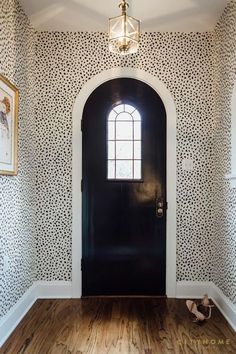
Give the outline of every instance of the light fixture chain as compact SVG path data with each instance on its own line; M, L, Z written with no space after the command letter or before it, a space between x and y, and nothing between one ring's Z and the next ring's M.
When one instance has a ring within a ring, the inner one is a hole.
M125 0L121 0L123 1L119 4L119 8L120 7L122 11L122 15L126 15L126 10L128 9L129 5Z

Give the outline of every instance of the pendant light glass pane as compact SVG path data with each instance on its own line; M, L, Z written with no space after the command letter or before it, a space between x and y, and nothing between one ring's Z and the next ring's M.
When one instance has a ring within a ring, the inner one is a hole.
M109 19L109 51L123 55L131 54L137 52L139 46L140 32L140 22L132 17L125 15L120 16Z

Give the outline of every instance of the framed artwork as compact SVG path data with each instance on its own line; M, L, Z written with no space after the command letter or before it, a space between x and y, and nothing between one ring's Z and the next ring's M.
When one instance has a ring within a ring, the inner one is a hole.
M4 77L0 74L0 175L17 175L17 161L18 139L18 114L19 96L19 92L17 88L9 81Z

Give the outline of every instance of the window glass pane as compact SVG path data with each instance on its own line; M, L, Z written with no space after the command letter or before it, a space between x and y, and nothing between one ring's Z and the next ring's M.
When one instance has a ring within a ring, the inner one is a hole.
M115 159L115 142L113 141L108 141L108 159Z
M141 159L141 141L135 141L134 144L134 159Z
M134 163L134 179L141 179L141 160L135 160Z
M140 122L136 121L135 123L134 121L134 139L137 140L141 140L141 120Z
M117 115L117 113L113 110L112 110L109 115L108 118L109 121L114 121L116 119Z
M119 179L132 179L133 177L133 161L131 160L127 160L123 161L116 161L116 178Z
M128 113L124 112L123 112L118 115L116 120L119 121L133 121L132 115Z
M133 106L126 104L125 105L125 111L129 113L131 113L135 111L135 108Z
M115 140L115 122L108 122L108 140Z
M136 108L128 104L120 104L113 108L108 116L107 129L107 152L108 156L107 163L107 179L141 179L141 166L142 162L141 157L141 149L142 145L141 138L141 117Z
M131 141L117 141L116 144L116 159L133 159L133 142Z
M114 108L115 112L120 113L124 111L124 104L120 104L122 105L119 105L115 107Z
M132 140L133 138L133 123L131 122L116 122L116 139L119 140Z
M141 121L141 118L139 113L136 109L132 114L134 121Z
M108 178L113 179L115 178L115 163L114 159L113 161L108 160Z

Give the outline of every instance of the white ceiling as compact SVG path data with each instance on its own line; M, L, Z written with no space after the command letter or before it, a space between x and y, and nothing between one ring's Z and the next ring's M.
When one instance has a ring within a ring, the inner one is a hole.
M229 0L129 0L130 7L127 13L141 20L142 28L143 31L162 31L199 32L213 30L228 1ZM60 31L107 31L107 24L108 18L119 15L120 11L118 7L120 0L19 0L35 28L39 30Z

